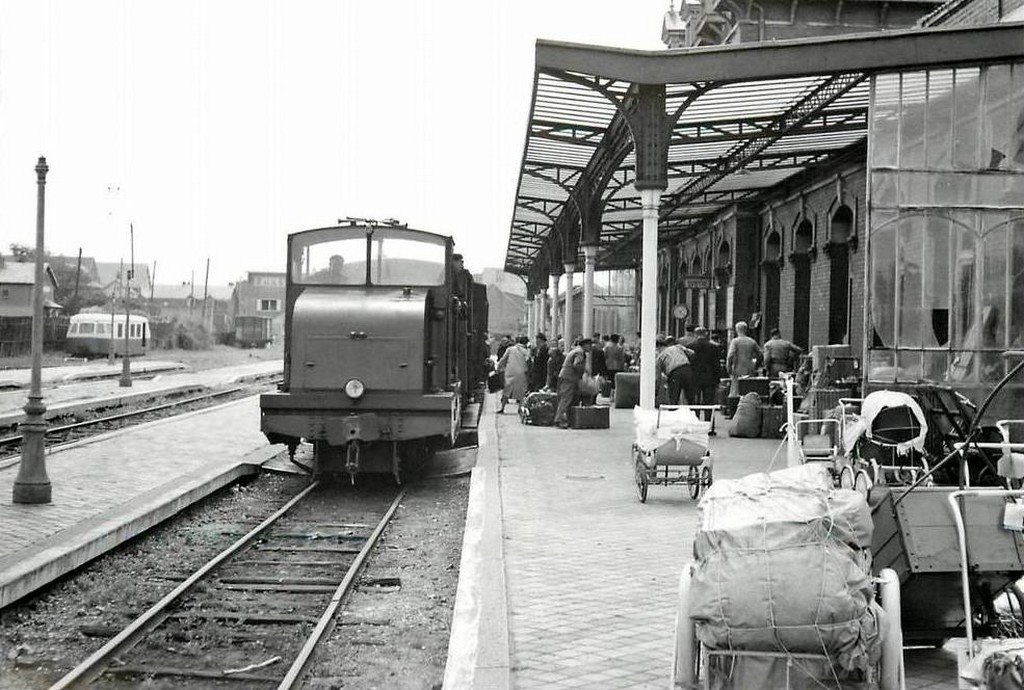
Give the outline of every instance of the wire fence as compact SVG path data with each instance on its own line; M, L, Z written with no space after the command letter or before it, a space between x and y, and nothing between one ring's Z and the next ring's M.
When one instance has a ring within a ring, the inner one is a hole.
M0 317L0 357L7 357L28 354L31 350L32 317ZM47 316L44 320L44 349L54 350L63 348L70 320L66 315Z

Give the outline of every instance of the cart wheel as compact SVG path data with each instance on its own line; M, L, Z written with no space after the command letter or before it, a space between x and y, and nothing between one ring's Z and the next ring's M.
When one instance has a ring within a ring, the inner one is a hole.
M896 479L903 484L911 484L915 482L917 478L917 469L900 469L896 471Z
M648 478L646 465L640 457L637 457L635 464L635 479L638 497L641 503L645 503L647 498L648 490Z
M701 485L703 490L705 491L712 485L713 481L713 473L711 467L703 467L701 471Z
M873 484L871 477L866 470L861 469L856 472L854 476L854 489L863 495L866 501L870 500L870 495Z
M878 577L880 584L879 591L881 603L885 616L886 626L883 630L879 685L880 690L899 690L904 687L905 677L901 618L900 585L898 576L894 570L886 568L881 570Z
M699 496L701 491L700 474L700 468L696 466L690 466L688 471L687 482L691 499L696 500Z
M874 485L883 483L884 477L884 471L876 460L872 459L870 462L871 472L869 476L871 480L871 485Z
M696 626L689 614L689 605L693 563L687 563L684 567L680 580L675 631L672 677L670 687L675 688L692 688L697 686L700 669L700 644L696 634Z
M855 478L853 469L851 465L844 465L839 472L839 487L845 489L854 489Z

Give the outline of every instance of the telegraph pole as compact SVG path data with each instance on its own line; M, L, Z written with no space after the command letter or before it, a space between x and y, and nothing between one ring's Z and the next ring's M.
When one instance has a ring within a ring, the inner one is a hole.
M210 259L207 258L204 283L204 294L202 310L202 320L205 328L207 312L208 284L210 263Z
M125 289L125 330L124 337L125 351L123 356L122 371L119 383L120 387L132 387L130 363L130 342L129 337L130 315L130 301L131 281L133 277L134 269L134 238L133 225L130 223L130 261L126 276Z
M18 426L23 435L22 458L13 487L13 502L29 504L51 503L52 489L46 470L44 436L47 425L44 415L46 410L41 391L41 372L43 348L44 217L45 199L45 180L48 169L45 158L40 155L35 169L37 176L37 214L35 268L35 282L33 290L32 351L31 385L27 403L24 407L26 419Z
M82 248L80 247L78 254L76 269L75 288L74 287L73 302L77 310L77 308L81 270L82 254Z

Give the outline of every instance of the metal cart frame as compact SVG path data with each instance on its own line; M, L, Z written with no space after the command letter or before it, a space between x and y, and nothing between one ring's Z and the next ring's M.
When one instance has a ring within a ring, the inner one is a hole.
M637 443L633 444L631 450L637 494L641 504L646 502L650 485L668 486L674 484L687 484L691 498L697 500L702 492L713 484L713 459L709 448L705 448L699 453L695 453L689 448L683 451L678 450L674 440L667 440L656 448L647 450L641 449ZM661 412L680 409L695 411L711 411L712 421L703 423L710 425L706 435L710 436L714 429L714 412L722 408L717 405L663 405L658 408L657 427L660 427Z

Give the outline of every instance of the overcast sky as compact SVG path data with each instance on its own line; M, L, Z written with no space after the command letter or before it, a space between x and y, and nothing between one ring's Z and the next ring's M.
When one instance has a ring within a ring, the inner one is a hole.
M211 258L211 283L233 282L247 270L283 270L284 238L291 231L331 224L344 215L400 219L414 227L453 235L471 270L503 264L531 90L535 39L540 38L658 50L666 0L381 1L377 0L134 2L127 0L0 0L0 251L7 253L10 242L34 244L36 158L45 154L49 164L46 216L47 250L114 261L128 254L128 221L135 225L135 259L157 265L157 283L182 282L194 268L199 281L207 257Z

